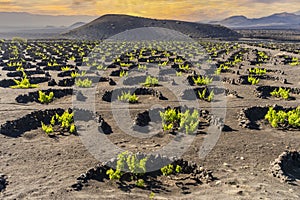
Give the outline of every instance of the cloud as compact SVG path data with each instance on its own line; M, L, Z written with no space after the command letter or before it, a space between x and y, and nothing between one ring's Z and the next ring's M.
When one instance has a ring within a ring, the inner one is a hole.
M4 6L13 5L17 2L10 0L0 0L0 6Z
M145 17L169 19L176 19L193 21L222 19L234 15L244 15L251 18L264 16L280 12L295 12L300 10L300 0L209 0L205 1L201 0L63 0L50 0L46 1L34 0L24 0L20 1L12 0L0 0L0 11L6 11L29 12L37 14L51 14L56 15L60 14L69 15L100 15L111 13L137 15Z
M72 3L73 6L80 6L84 5L89 4L91 5L96 3L98 1L96 0L73 0Z

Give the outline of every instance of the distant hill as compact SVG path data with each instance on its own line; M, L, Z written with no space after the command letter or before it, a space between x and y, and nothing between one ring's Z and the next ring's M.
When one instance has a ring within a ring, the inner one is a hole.
M0 12L0 30L5 30L22 29L27 28L25 29L36 28L43 28L49 26L57 27L66 26L66 27L79 21L80 22L89 22L95 19L96 18L95 16L75 15L70 16L60 15L56 16L48 15L40 15L32 14L24 12Z
M92 39L105 39L122 32L129 30L146 27L159 27L174 30L190 36L192 38L236 38L240 36L238 33L227 28L219 25L215 25L205 24L190 22L171 20L161 20L139 17L131 16L127 15L109 14L110 15L105 15L87 24L61 35L69 38Z
M68 29L72 30L73 29L80 27L86 24L85 22L77 22L68 27Z
M218 24L223 25L230 28L239 29L247 28L252 29L300 29L300 15L297 15L293 13L289 13L283 12L285 13L279 13L264 17L260 18L256 18L250 19L244 16L233 16L225 19L221 21L216 21L210 23L212 24Z

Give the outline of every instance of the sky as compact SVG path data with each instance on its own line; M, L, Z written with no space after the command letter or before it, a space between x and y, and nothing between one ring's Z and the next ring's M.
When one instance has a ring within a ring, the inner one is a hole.
M199 21L218 20L235 15L243 15L251 18L255 18L269 15L275 13L300 11L300 0L0 0L0 12L27 12L35 14L66 15L85 15L100 16L106 14L126 14L138 16L162 19L173 19L191 21Z

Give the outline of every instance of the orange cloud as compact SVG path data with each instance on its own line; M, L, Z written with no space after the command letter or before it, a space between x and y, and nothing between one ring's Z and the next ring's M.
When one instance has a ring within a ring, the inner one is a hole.
M222 19L229 16L236 15L244 15L250 17L260 17L275 13L287 11L288 12L294 12L300 10L300 0L244 0L209 0L205 1L195 0L63 0L50 0L46 1L34 0L24 0L20 1L14 0L0 0L0 11L16 11L29 12L37 14L70 15L101 15L109 13L128 14L154 18L175 19L194 21L205 20Z

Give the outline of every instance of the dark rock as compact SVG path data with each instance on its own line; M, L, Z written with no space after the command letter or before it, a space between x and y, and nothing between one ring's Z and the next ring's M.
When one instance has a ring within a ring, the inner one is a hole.
M48 82L48 86L56 86L57 84L55 80L56 79L52 79Z

